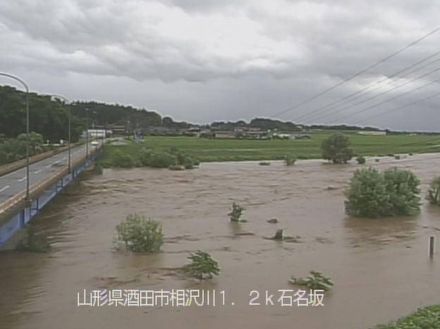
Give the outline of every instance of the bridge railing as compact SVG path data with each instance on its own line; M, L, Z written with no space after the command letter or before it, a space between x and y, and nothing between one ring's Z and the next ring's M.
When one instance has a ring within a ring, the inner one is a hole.
M31 200L35 197L37 197L49 188L65 177L68 173L68 169L66 164L66 167L54 173L51 177L31 186L29 191L29 195ZM25 204L26 202L26 192L24 191L17 194L0 204L0 216L10 210ZM86 156L82 156L81 158L77 159L72 162L72 169L78 167L86 161ZM96 153L101 149L102 145L101 143L99 146L89 151L89 154L93 156Z

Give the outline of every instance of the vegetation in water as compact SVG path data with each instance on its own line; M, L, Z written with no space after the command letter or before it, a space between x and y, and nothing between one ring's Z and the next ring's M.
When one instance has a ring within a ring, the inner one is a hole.
M351 143L349 137L342 134L333 134L323 141L321 145L322 153L323 158L331 161L336 164L347 163L351 159L353 155L353 151L350 147Z
M428 195L427 198L431 204L435 205L440 206L440 176L435 178L434 178L430 185L430 187L428 191Z
M311 139L297 140L258 140L236 139L213 139L193 137L146 136L144 142L125 145L106 145L103 157L106 167L112 166L111 159L112 153L119 149L126 152L136 159L144 148L154 153L167 152L173 147L193 159L197 159L203 162L222 161L246 161L253 160L257 161L284 160L287 154L294 154L297 159L322 159L321 143L332 134L329 130L310 133ZM368 136L345 132L350 139L351 147L364 156L376 156L377 154L398 153L402 154L411 152L416 153L440 152L440 137L427 135L411 135L407 134L380 136Z
M136 214L129 214L125 220L116 227L116 243L117 247L124 246L127 250L135 252L159 252L163 243L163 238L162 227L160 223L151 219L147 219L143 216Z
M131 168L135 166L135 161L131 155L118 150L118 151L114 153L112 162L114 167L123 168Z
M365 164L366 162L366 160L364 156L360 155L356 157L356 160L358 164Z
M139 149L136 144L130 143L121 147L115 147L111 145L105 145L105 153L101 163L104 167L118 167L123 168L140 167L163 168L169 168L173 170L192 169L199 165L199 161L198 160L183 153L172 149L168 151L156 151L143 147Z
M440 305L435 305L423 308L410 315L401 319L396 322L385 325L379 325L374 328L377 329L435 329L440 328Z
M291 278L289 281L292 284L309 288L308 289L329 291L333 286L334 285L330 278L323 275L322 273L314 271L311 271L309 276L305 278L297 278L293 276Z
M296 161L296 157L295 157L291 155L286 155L284 159L285 165L288 166L292 166L294 165Z
M183 269L186 273L193 277L201 280L206 279L212 279L214 275L218 275L220 273L220 269L217 261L216 261L207 253L200 250L191 254L188 258L192 262L189 264L184 266Z
M46 235L36 233L36 232L32 225L31 225L26 228L24 237L18 244L16 248L17 251L34 252L39 253L43 253L48 252L51 248L50 244L47 239Z
M244 209L243 207L242 207L238 204L234 202L233 201L231 212L228 214L231 222L243 222L243 220L241 219Z
M375 218L379 217L412 215L417 214L420 208L419 180L411 171L394 168L381 172L372 168L364 168L355 172L351 180L350 185L346 193L347 199L345 202L345 207L347 214L354 216Z

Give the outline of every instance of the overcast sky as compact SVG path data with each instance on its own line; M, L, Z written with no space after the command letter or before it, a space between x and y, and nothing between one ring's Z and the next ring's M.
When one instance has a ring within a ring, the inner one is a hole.
M276 118L298 122L368 124L395 129L426 130L440 130L440 97L433 97L440 89L436 80L440 78L440 54L440 31L382 64L309 103L295 107L299 103L347 78L435 29L439 24L440 2L430 0L328 0L324 1L258 0L1 0L0 5L0 71L16 74L28 82L32 91L64 95L73 100L94 100L142 107L176 119L202 123L221 120L249 120L255 117L272 117L286 109L295 108ZM327 107L331 103L367 87L358 97ZM410 71L395 73L432 55ZM1 77L0 84L14 84Z

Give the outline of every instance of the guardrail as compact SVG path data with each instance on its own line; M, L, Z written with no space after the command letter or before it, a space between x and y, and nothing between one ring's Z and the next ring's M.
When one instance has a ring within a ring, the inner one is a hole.
M40 161L67 150L68 150L68 146L64 146L56 149L44 152L33 156L29 159L30 164L32 164ZM10 163L5 164L0 166L0 176L4 175L24 167L26 166L26 159L22 159L17 161ZM76 143L71 145L71 148L73 148L81 144L82 143Z
M64 168L57 172L52 176L45 180L35 185L32 185L29 191L29 195L31 200L36 196L38 196L46 190L65 177L68 173L68 168ZM1 216L8 212L8 211L26 203L26 192L24 191L17 194L0 204L0 216ZM72 169L79 166L86 161L86 156L82 156L82 157L72 162ZM89 155L93 155L101 149L102 145L101 143L100 146L94 149L90 150Z

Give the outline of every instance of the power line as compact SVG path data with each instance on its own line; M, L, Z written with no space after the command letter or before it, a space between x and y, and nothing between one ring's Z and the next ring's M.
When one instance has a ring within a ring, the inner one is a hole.
M440 79L436 79L438 80L434 80L427 83L414 89L407 91L403 93L390 98L376 104L374 104L353 113L350 115L353 116L362 113L369 110L373 108L384 104L406 95L417 90L423 89L424 88L432 84L440 82ZM439 71L440 69L440 68L438 69ZM343 110L342 108L341 111Z
M407 104L403 106L399 106L391 109L392 110L387 110L383 113L376 113L367 117L357 123L361 125L364 124L365 124L366 121L379 116L383 115L387 115L393 112L395 112L404 109L420 102L426 101L440 96L440 92L439 92L432 95L418 100Z
M294 118L295 121L299 121L311 116L322 112L326 110L329 110L337 105L340 105L348 101L352 101L364 95L366 91L372 91L378 89L378 87L372 88L374 85L378 85L385 81L389 81L389 79L393 78L408 70L410 71L399 78L402 78L421 69L425 68L430 65L436 62L440 61L440 58L438 58L421 67L415 70L410 70L417 66L438 55L440 51L435 52L435 53L423 58L415 63L395 72L388 76L384 78L372 83L365 87L342 98L338 100L324 106L316 109Z
M273 117L279 116L296 109L304 105L309 103L325 94L350 81L362 74L383 63L387 61L413 46L417 44L430 36L440 31L440 26L434 29L428 33L417 39L413 41L404 47L372 64L361 70L357 72L351 76L316 94L297 104L291 107L289 107L273 115Z
M352 107L364 104L384 95L389 94L389 93L405 86L415 81L419 80L432 74L436 72L440 71L440 66L438 68L411 79L403 83L392 88L382 92L369 97L365 99L353 104L349 104L340 108L334 109L328 112L321 117L325 117L331 114L332 115L340 112ZM431 84L440 80L433 80L426 84L421 87L416 88L403 93L391 98L390 99L379 103L366 108L368 109L377 106L390 101L414 91Z

